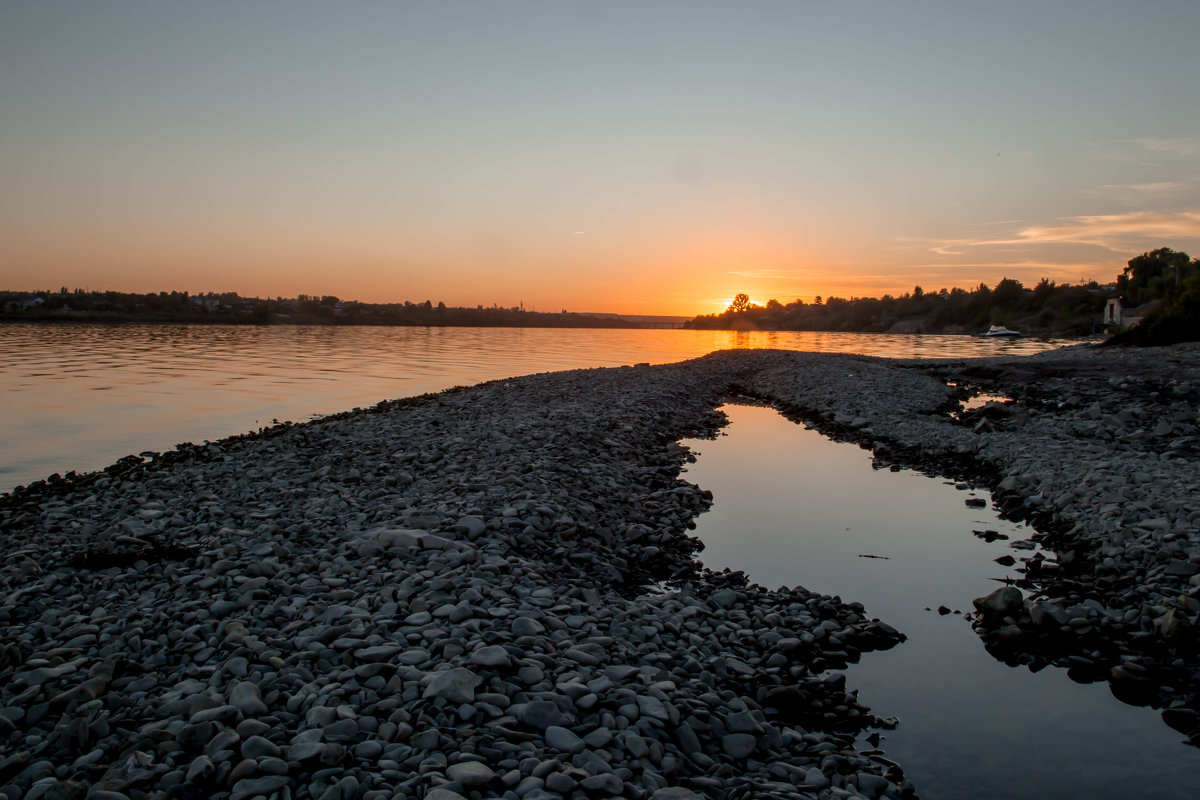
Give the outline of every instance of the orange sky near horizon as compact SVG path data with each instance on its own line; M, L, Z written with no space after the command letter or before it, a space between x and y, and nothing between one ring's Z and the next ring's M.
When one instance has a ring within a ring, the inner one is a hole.
M1051 7L1029 0L984 6L937 1L916 9L870 0L854 8L763 0L751 13L735 4L685 2L570 4L531 0L500 4L331 5L304 1L219 6L117 0L102 4L15 3L0 5L0 109L0 290L234 291L246 296L330 295L367 302L419 302L679 316L718 312L740 291L763 303L994 285L1001 279L1111 282L1134 255L1164 246L1200 255L1200 50L1200 3L1168 0L1144 8L1066 0ZM1171 58L1111 58L1115 52L1171 52Z

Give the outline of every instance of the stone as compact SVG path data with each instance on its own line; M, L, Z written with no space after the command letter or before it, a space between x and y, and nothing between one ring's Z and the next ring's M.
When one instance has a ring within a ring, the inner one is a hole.
M481 678L466 668L457 667L452 669L431 674L423 695L426 700L441 697L455 704L474 702L475 688L481 682Z
M449 766L446 771L447 777L467 788L486 785L495 777L494 771L485 764L473 761L465 761Z
M354 658L359 661L370 663L387 661L401 651L401 646L394 644L389 644L360 648L353 652Z
M814 766L809 768L806 773L803 783L804 786L812 787L818 789L822 789L829 786L830 782L828 777L824 774L820 768Z
M482 666L494 668L506 668L512 665L512 659L508 652L500 645L488 645L475 650L470 657L471 663Z
M290 760L300 762L316 758L322 755L325 749L325 745L321 742L317 741L311 741L292 744L287 750L287 755Z
M704 800L703 796L683 787L666 787L655 790L651 796L651 800Z
M195 783L205 781L215 773L216 767L208 756L204 755L200 755L193 759L189 765L186 774L186 779L188 783Z
M262 698L259 688L255 683L247 681L239 681L229 692L229 703L237 708L244 717L256 717L266 714L268 709Z
M555 703L545 700L540 700L527 703L519 714L520 721L530 727L544 730L552 726L563 726L570 723L569 717L563 714Z
M466 535L467 538L472 539L480 538L486 531L486 523L478 517L472 516L465 516L460 518L455 526L456 530Z
M567 728L556 725L551 725L545 728L544 734L547 745L556 750L569 753L576 753L582 751L585 746L584 741L577 735Z
M254 778L249 778L237 781L234 785L229 800L243 800L259 795L268 795L288 785L290 779L286 776L277 776L273 775Z
M464 796L458 793L442 787L437 787L432 789L424 795L424 800L468 800Z
M669 720L669 714L663 702L657 698L640 694L637 698L637 704L641 715L650 717L664 722Z
M280 748L272 742L261 736L256 735L250 737L242 742L241 749L241 753L245 758L258 759L269 757L278 757L282 754Z
M722 747L726 754L735 759L744 759L754 752L756 745L756 740L754 736L744 733L733 733L722 736Z
M542 623L531 617L519 616L514 619L511 630L515 636L538 636L545 632L545 628Z
M976 598L972 601L975 607L981 614L1001 617L1006 616L1016 616L1022 612L1024 599L1020 589L1013 586L1002 586L988 595Z
M568 794L574 790L579 783L576 779L562 772L554 772L546 776L545 781L545 785L547 789L560 795L564 795Z

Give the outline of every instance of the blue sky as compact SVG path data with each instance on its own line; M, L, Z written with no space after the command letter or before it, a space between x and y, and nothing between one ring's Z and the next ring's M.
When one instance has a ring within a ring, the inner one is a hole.
M861 295L1016 279L1111 280L1132 255L1163 245L1200 253L1200 3L567 3L563 2L309 3L2 2L0 19L0 287L226 290L259 295L330 294L379 302L404 299L653 313L708 312L739 290L757 299Z

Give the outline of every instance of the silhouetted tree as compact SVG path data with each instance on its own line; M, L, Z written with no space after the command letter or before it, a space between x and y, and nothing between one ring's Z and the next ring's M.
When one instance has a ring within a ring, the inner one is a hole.
M1130 260L1122 275L1117 278L1117 290L1129 303L1138 304L1166 296L1174 289L1178 288L1188 276L1190 264L1190 258L1187 253L1177 251L1164 247L1140 255Z
M748 295L744 293L738 293L733 299L727 311L735 313L743 313L750 309L750 299Z

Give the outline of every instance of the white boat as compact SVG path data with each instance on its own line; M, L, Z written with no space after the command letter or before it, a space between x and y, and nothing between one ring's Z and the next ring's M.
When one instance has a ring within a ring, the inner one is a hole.
M1006 327L997 325L992 325L988 331L982 335L986 337L1018 337L1023 335L1021 332L1008 329Z

